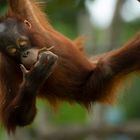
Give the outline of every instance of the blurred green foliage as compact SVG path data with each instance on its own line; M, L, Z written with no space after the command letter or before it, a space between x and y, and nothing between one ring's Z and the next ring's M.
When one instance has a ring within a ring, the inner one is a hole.
M140 77L137 76L139 75L133 75L130 82L130 78L129 81L128 79L129 83L126 87L123 93L123 98L121 98L120 102L120 106L122 107L125 114L125 118L126 120L124 121L132 120L136 120L140 119L140 110L139 112L140 104L140 87L139 85L140 81Z
M135 21L126 23L126 22L121 23L123 24L122 27L122 32L120 38L120 43L122 44L126 42L126 41L130 39L139 31L140 27L139 24L140 26L140 19L136 19Z
M59 107L59 111L55 113L53 113L51 112L49 116L50 119L53 123L61 125L64 124L64 125L67 124L75 124L79 123L77 124L85 123L86 121L86 116L85 111L82 107L81 109L81 106L76 104L74 105L69 105L68 103L64 103Z
M3 0L1 1L0 2L0 16L5 15L7 8L7 2Z
M85 10L85 6L84 4L85 0L49 0L46 2L46 6L45 10L48 16L50 21L55 28L59 31L63 33L65 35L71 38L75 38L76 37L78 33L77 32L77 23L78 11L82 11Z

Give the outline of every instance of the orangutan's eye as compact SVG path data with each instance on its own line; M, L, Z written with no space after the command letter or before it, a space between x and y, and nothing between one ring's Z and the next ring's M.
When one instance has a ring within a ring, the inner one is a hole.
M26 46L28 44L27 40L20 40L19 42L19 46L22 47Z
M17 51L17 49L15 48L16 47L11 45L7 47L7 52L11 55L15 55Z
M28 42L28 39L24 37L17 39L16 43L19 48L21 48L27 46Z

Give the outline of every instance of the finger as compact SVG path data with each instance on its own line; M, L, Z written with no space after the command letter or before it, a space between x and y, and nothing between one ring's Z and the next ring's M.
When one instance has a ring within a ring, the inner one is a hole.
M38 52L39 54L45 51L47 51L47 49L48 48L44 47L38 50L40 51Z
M50 46L52 47L47 48L48 51L52 50L55 46Z
M22 63L21 65L20 63L20 67L22 72L24 76L28 74L29 72Z

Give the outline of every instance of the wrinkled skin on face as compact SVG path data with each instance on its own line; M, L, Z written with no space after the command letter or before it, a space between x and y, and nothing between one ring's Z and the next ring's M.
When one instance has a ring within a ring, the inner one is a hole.
M0 22L0 51L4 53L6 55L11 58L18 63L22 64L28 69L29 69L37 62L39 54L47 50L46 48L40 49L36 48L30 41L29 34L30 29L31 31L31 25L27 21L21 22L23 21L18 21L14 19L10 18L8 18L2 22Z

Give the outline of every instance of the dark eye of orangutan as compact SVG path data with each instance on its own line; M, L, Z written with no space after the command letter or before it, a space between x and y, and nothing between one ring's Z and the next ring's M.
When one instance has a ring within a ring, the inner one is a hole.
M7 50L8 54L12 56L16 55L17 51L17 48L13 45L9 45L7 48Z
M28 44L28 39L26 37L22 37L18 39L17 39L16 43L19 48L23 48L27 46Z

